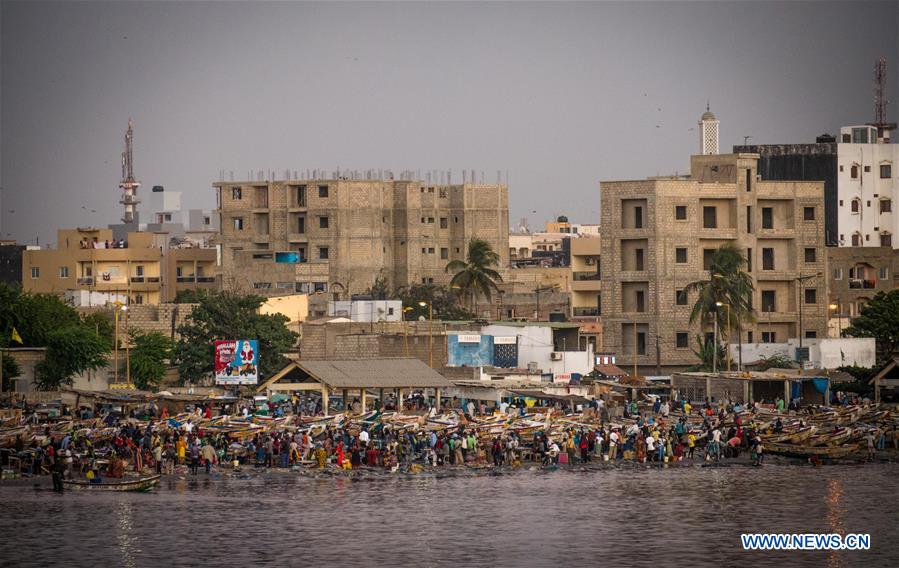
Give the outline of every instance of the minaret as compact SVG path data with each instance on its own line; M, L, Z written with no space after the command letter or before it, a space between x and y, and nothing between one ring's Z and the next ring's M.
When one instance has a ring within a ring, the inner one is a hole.
M703 114L699 123L700 145L700 154L705 155L715 155L719 154L719 122L716 117L709 109L709 105L707 102L707 110Z
M140 201L137 197L136 193L141 184L134 179L133 170L133 122L129 117L128 126L125 136L125 149L122 155L122 180L119 185L122 195L120 202L124 207L124 214L122 221L128 225L137 221L136 206Z

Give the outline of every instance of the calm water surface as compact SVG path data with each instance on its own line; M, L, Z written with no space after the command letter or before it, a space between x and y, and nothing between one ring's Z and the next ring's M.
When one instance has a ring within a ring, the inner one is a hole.
M319 566L723 566L899 567L899 465L822 467L765 465L762 469L749 467L646 469L642 468L547 472L529 471L473 477L395 476L377 480L313 479L290 473L250 473L242 478L229 475L172 478L150 494L93 494L69 492L62 496L26 485L0 485L0 566ZM741 532L870 532L873 550L857 552L745 552L740 549Z

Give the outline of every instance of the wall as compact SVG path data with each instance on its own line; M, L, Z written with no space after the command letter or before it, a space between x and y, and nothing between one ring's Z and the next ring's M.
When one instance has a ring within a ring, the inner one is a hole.
M32 392L36 390L34 383L35 365L44 359L45 348L10 348L4 350L4 357L11 357L17 361L22 372L16 380L15 387L17 392ZM84 390L106 390L111 380L112 372L111 365L94 371L87 371L73 378L72 388Z
M290 322L305 321L309 313L309 304L308 295L304 294L293 294L288 296L272 297L268 298L265 303L260 306L259 312L266 315L271 314L281 314L287 316Z
M843 338L839 339L803 339L803 347L809 347L809 365L814 368L827 369L835 369L841 366L853 365L869 368L875 366L875 340L871 338ZM792 338L786 343L755 343L742 345L743 365L776 355L794 359L799 345L798 339ZM732 361L736 362L739 357L739 346L735 344L729 344Z

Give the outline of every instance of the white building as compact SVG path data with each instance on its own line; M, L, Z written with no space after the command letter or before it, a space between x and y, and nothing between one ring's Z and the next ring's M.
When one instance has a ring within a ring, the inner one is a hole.
M842 366L855 366L869 368L875 366L876 350L875 338L805 338L802 346L809 349L807 367L821 369L835 369ZM734 344L729 344L731 363L734 367L739 359L739 350L742 346L742 360L744 365L775 356L779 356L789 359L795 359L799 345L799 338L790 338L787 343L745 343L741 346ZM719 362L719 369L725 369L726 362Z
M401 300L355 300L351 301L331 301L328 305L328 316L348 318L355 322L378 322L382 321L393 322L402 321L403 309Z
M889 128L883 129L883 136L878 137L878 128L868 125L843 127L838 145L838 163L837 180L839 246L891 246L899 249L899 242L892 237L899 232L899 215L893 215L892 204L897 197L896 192L899 188L899 172L892 169L899 159L899 145L891 143Z

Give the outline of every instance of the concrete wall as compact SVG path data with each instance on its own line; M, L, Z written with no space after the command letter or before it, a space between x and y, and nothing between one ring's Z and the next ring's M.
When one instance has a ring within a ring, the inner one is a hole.
M839 339L819 338L809 338L803 340L803 347L809 347L809 365L814 368L829 369L835 369L842 366L852 365L869 368L875 366L875 338L843 338ZM785 343L761 343L743 344L742 348L744 364L756 361L776 355L794 359L799 345L798 339L794 338ZM739 356L739 346L735 344L729 344L732 361L737 361Z
M309 313L309 297L305 294L293 294L291 295L268 298L258 311L262 314L281 314L287 316L290 322L305 321Z
M45 348L11 348L4 350L4 357L11 357L17 361L22 372L15 380L15 392L33 392L37 390L34 383L35 367L44 358ZM106 390L111 380L113 370L111 364L95 371L87 371L74 377L72 387L76 389L89 390ZM125 354L119 354L123 358Z

